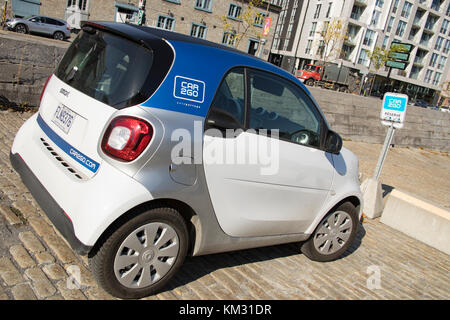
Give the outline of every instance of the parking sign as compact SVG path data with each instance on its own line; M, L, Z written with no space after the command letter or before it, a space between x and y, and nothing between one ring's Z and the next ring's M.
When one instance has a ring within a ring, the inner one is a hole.
M392 124L396 128L402 128L406 113L407 106L408 102L408 96L404 94L392 93L388 92L384 94L381 112L380 117L382 124L389 126Z

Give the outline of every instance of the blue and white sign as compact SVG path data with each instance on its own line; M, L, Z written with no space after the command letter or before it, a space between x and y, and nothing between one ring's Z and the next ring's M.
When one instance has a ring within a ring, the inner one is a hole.
M408 102L408 96L404 94L392 93L388 93L390 92L384 94L381 112L380 116L382 124L389 126L392 124L396 128L402 128L406 113L407 106Z
M177 98L199 103L203 103L205 96L205 82L185 77L180 76L176 76L174 83L174 97Z

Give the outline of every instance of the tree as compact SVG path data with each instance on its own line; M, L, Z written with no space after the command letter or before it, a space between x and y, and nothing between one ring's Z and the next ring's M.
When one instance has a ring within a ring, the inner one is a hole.
M325 65L339 58L341 50L339 47L343 40L347 39L347 32L344 32L343 21L337 18L335 18L330 21L324 23L322 30L318 32L321 38L319 39L318 52L321 60Z
M263 19L264 15L255 9L262 6L264 0L250 0L246 6L244 6L244 0L237 1L242 5L240 11L237 15L237 25L231 22L227 15L221 16L224 31L228 33L229 39L228 43L234 47L238 48L241 41L245 36L251 35L255 37L260 40L262 36L262 31L255 27L255 21Z
M389 59L389 55L392 50L384 49L380 48L380 47L376 46L372 52L369 52L369 58L375 70L376 74L380 68L382 68Z

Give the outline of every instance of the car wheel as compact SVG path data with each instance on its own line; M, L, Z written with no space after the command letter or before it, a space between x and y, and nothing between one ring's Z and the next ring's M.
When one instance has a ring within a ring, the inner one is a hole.
M15 26L14 30L18 33L26 34L27 32L27 27L23 24L20 23Z
M153 208L142 213L125 223L109 236L95 251L89 255L89 264L92 272L97 281L104 290L116 297L127 299L136 299L151 295L159 291L181 267L187 253L188 243L188 233L186 225L183 219L177 211L171 208Z
M309 86L313 86L314 84L314 80L313 79L310 79L306 80L305 84Z
M62 32L58 31L54 33L53 38L57 40L64 40L64 34Z
M344 253L355 239L359 222L356 209L351 203L347 202L342 204L325 216L319 224L314 232L308 240L304 242L301 248L302 253L312 260L324 262L335 260Z

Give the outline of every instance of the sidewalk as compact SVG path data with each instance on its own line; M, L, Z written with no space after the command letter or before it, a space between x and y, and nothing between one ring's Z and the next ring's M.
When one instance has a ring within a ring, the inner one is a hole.
M178 274L162 293L146 298L152 300L181 299L401 299L450 299L450 257L443 253L394 230L376 220L367 220L359 230L356 241L341 259L328 263L313 262L300 253L298 243L198 257L188 258ZM16 132L25 119L32 115L0 110L0 299L109 299L113 298L98 287L89 271L86 258L76 255L55 231L9 163L9 150ZM449 174L450 159L448 155L420 150L394 148L389 152L381 180L386 184L403 189L415 190L420 196L437 201L448 208ZM362 172L367 176L372 174L381 146L347 141L343 144L358 154ZM74 289L67 280L74 270L80 270L80 286Z

